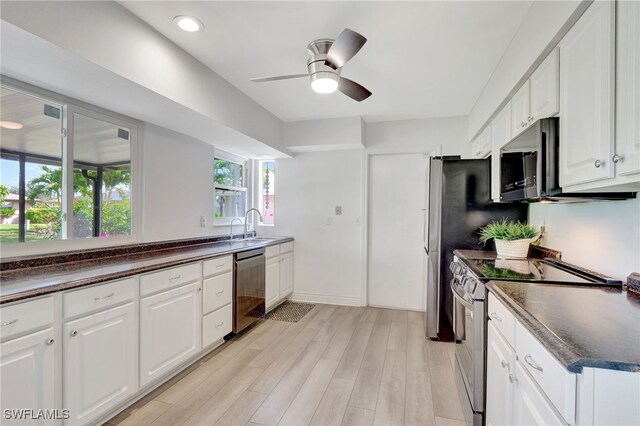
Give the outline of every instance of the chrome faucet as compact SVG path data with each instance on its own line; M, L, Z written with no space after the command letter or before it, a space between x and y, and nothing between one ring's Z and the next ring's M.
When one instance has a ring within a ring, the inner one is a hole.
M230 236L229 240L232 241L233 239L233 225L236 220L240 222L241 225L243 220L238 217L234 217L236 218L233 218L230 224Z
M258 213L260 222L263 222L263 217L259 210L255 208L250 208L252 209L247 210L245 214L245 218L244 229L243 238L247 238L248 230L248 216L250 212L254 211Z

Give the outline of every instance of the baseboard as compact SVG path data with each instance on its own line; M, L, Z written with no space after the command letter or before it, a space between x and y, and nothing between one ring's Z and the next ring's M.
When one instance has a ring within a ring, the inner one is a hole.
M392 306L372 304L370 304L367 306L378 308L409 311L416 312L426 312L426 310L424 309L415 309L403 307Z
M287 299L294 301L317 303L351 306L362 306L361 297L338 296L313 293L299 292L293 292Z

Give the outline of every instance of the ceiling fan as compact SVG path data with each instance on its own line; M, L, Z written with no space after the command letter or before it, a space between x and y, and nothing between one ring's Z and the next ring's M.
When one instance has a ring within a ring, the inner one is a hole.
M267 77L251 78L252 82L263 82L307 77L311 78L311 88L318 93L331 93L337 90L359 102L368 98L372 93L361 85L347 78L341 76L342 66L354 56L360 50L367 40L363 35L346 28L336 39L319 39L311 42L306 48L310 56L307 62L308 73Z

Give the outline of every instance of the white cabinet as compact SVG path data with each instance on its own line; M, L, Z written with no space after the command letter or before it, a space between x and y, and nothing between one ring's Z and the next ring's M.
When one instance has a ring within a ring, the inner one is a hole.
M488 324L487 347L487 383L486 414L486 426L500 426L513 424L513 410L515 387L514 381L516 357L515 352L500 335L493 323L496 321L489 320Z
M616 72L616 144L615 153L616 157L611 160L615 162L616 174L622 176L637 175L632 178L637 182L640 178L637 174L640 173L640 2L634 1L620 1L617 5Z
M203 262L203 275L204 275L202 296L202 347L205 348L210 346L223 338L232 331L233 313L232 303L233 297L233 256L225 256Z
M63 331L64 341L64 386L63 407L68 409L71 416L67 423L74 424L87 424L99 417L107 411L134 394L137 389L136 371L137 364L135 307L133 302L65 323Z
M492 147L491 140L491 126L487 126L478 136L471 144L472 153L471 158L484 158L488 156L491 152Z
M503 146L511 140L511 105L509 102L498 115L494 119L491 124L491 140L492 144L491 163L491 195L494 202L500 202L500 189L501 185L500 178L500 151Z
M140 304L140 385L144 386L166 373L199 351L202 318L201 314L200 281L141 299Z
M265 281L266 287L265 291L266 307L266 311L270 311L293 292L294 284L294 265L293 242L289 242L274 246L267 247L265 251L266 258Z
M276 305L280 297L280 260L279 256L266 259L265 279L266 287L265 291L266 307L267 311Z
M530 84L527 80L523 85L514 95L511 100L511 132L514 137L521 133L533 120L530 114Z
M55 369L54 354L55 341L53 327L27 335L0 344L0 371L1 383L0 404L4 414L4 410L13 409L51 409L56 408L55 399L56 390L54 376ZM32 420L10 420L3 417L2 425L19 424L46 424L49 422ZM6 318L3 311L3 322L6 322Z
M515 404L513 422L508 424L534 426L541 426L564 425L566 424L555 411L551 404L546 400L544 396L519 362L515 365L515 392L514 396Z
M560 185L566 190L567 186L611 178L615 175L612 159L614 152L614 38L615 2L598 1L591 4L584 14L560 42L560 98L561 102L560 151Z

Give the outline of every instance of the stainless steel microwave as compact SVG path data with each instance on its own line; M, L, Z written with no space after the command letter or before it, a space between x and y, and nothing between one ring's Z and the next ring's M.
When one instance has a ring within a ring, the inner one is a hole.
M635 193L564 193L559 183L560 158L559 117L541 119L535 122L525 131L505 145L500 151L500 195L501 201L509 202L518 201L533 202L537 201L580 202L597 199L604 200L615 200L635 197Z

